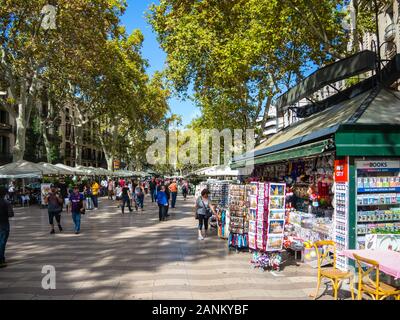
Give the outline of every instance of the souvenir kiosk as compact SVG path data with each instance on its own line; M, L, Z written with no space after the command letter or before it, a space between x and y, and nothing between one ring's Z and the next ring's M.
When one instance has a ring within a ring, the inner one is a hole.
M302 169L306 178L305 187L309 201L305 203L311 210L305 212L304 208L290 208L286 211L298 213L296 222L303 233L299 237L310 237L310 243L323 238L329 238L335 240L338 250L383 246L390 248L397 248L396 235L400 229L399 209L400 203L400 93L392 89L393 83L400 78L400 55L396 55L381 71L379 75L375 75L324 100L301 107L296 107L296 102L337 81L370 71L374 71L376 66L376 54L370 51L365 51L345 59L339 61L317 71L279 98L276 105L281 115L290 108L300 120L281 130L251 152L235 158L232 165L233 169L245 168L249 163L254 164L253 177L261 181L271 181L272 177L277 182L286 182L295 189L301 187L301 175L297 174L292 177L294 163L314 161L314 167L307 169L307 165ZM339 268L346 269L348 260L339 256L337 263ZM318 165L318 159L325 157L325 164ZM326 178L318 176L324 173Z

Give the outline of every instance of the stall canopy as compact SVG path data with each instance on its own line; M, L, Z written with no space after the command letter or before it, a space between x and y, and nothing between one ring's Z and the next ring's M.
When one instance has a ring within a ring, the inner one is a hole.
M70 171L60 167L58 167L55 165L43 162L40 162L36 164L41 167L45 173L42 174L47 175L70 175L71 173Z
M60 168L66 171L67 173L68 171L70 175L86 175L86 173L85 172L73 167L68 166L60 163L59 163L55 165L55 166Z
M233 170L228 166L220 165L222 166L214 166L200 169L193 172L187 175L188 176L207 176L211 177L226 176L238 176L238 170Z
M374 88L356 95L352 98L331 107L319 113L313 115L282 130L250 152L235 158L231 168L237 168L245 166L247 161L254 159L254 164L277 162L282 160L315 155L331 148L335 147L337 155L361 156L394 156L400 154L400 93L384 88Z
M43 169L37 164L23 160L19 161L0 166L0 178L12 179L23 178L41 178L43 175Z

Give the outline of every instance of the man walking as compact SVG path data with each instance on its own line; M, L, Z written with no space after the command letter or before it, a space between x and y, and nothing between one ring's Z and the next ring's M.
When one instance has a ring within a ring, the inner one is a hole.
M0 267L6 267L5 254L5 250L9 235L10 231L9 216L13 216L13 212L11 204L5 200L5 197L7 192L5 188L0 188Z
M176 201L178 189L177 184L175 178L171 184L170 184L168 188L171 193L171 199L172 197L171 204L171 208L175 208Z
M83 201L84 199L83 195L79 193L79 188L80 187L76 186L73 188L73 192L71 195L69 199L68 213L72 212L72 217L75 227L74 226L75 234L79 234L80 233L81 221L81 214L83 213L84 209Z
M91 187L92 193L91 197L94 205L94 209L97 210L98 210L98 198L100 186L97 182L98 181L94 181Z
M149 183L149 188L152 202L156 201L155 200L155 198L156 182L154 176Z
M106 195L107 191L108 183L106 178L103 178L101 182L101 189L100 194L102 197Z
M132 195L128 186L126 184L122 189L122 204L121 208L122 210L122 214L124 214L124 209L126 204L128 206L129 212L131 212L133 211L131 207L131 201Z
M48 211L49 223L51 227L50 235L51 234L55 234L54 225L54 218L55 218L58 225L58 228L60 232L63 230L61 224L61 214L62 210L63 200L59 193L58 193L56 188L55 185L51 185L51 190L48 194L45 199L45 203L48 207Z

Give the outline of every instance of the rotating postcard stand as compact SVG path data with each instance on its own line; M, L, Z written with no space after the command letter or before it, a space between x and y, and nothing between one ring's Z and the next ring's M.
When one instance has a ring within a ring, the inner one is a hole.
M279 270L282 259L281 254L283 247L285 220L285 199L286 185L283 183L252 183L249 198L250 205L249 214L249 246L253 253L252 263L254 267L258 267L264 270L267 269Z

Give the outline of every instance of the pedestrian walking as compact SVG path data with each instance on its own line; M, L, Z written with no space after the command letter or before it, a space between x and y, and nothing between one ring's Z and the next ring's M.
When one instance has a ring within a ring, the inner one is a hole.
M8 196L11 203L12 204L16 203L15 202L15 198L16 188L13 181L10 181L10 183L8 187Z
M98 181L94 181L91 187L92 193L91 197L93 202L94 208L96 210L98 210L98 198L100 186L97 182Z
M89 210L93 210L94 207L92 197L92 192L91 188L90 183L88 183L84 186L83 193L86 204L86 209Z
M68 211L67 212L72 214L72 219L74 223L74 228L75 234L79 234L80 233L81 223L81 215L85 213L85 209L83 203L84 199L83 195L79 192L79 187L74 185L73 192L70 196L69 201Z
M10 227L9 218L14 216L12 205L9 201L5 200L5 197L8 191L4 188L0 188L0 268L6 267L5 251L10 232Z
M66 205L68 201L68 187L64 179L65 178L60 178L57 186L59 190L61 198L63 199L63 206L64 204Z
M103 178L101 181L100 186L101 184L100 192L100 196L104 197L107 193L108 182L106 178Z
M156 189L157 185L155 179L156 178L152 178L150 182L149 183L149 188L152 202L154 202L156 197Z
M167 196L168 205L166 211L166 216L168 217L170 216L168 212L169 212L169 205L171 198L171 193L169 189L169 185L167 184L165 184L165 192ZM161 190L161 187L160 188Z
M109 200L113 200L113 198L115 187L114 181L111 178L108 182L108 187L107 185L108 191L108 198Z
M137 211L139 206L143 212L144 200L144 191L143 187L139 181L135 188L135 197L137 205L136 211Z
M162 185L157 193L157 197L156 199L159 209L159 221L165 221L167 217L168 201L166 191L166 187L163 185Z
M63 203L63 199L59 192L57 192L57 189L55 185L51 185L51 189L45 199L45 203L48 207L48 213L49 223L51 227L50 234L55 234L54 223L54 218L55 218L58 225L58 228L60 232L63 230L61 224L61 215Z
M121 211L122 209L122 214L124 214L124 209L126 204L128 206L129 212L131 212L133 211L131 207L131 203L132 195L130 191L128 186L126 184L122 189L121 194L122 202Z
M182 185L182 195L184 199L185 200L186 200L188 192L188 184L185 180Z
M212 216L214 214L216 218L217 215L214 208L208 198L209 192L207 189L203 189L200 196L196 199L195 210L196 214L195 215L196 219L198 219L198 240L203 240L205 239L207 235L208 225L209 220ZM203 225L204 227L204 236L202 235Z
M171 184L170 184L168 188L171 194L171 199L172 197L171 204L171 208L175 208L177 196L178 188L175 178Z

